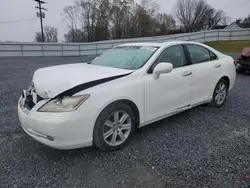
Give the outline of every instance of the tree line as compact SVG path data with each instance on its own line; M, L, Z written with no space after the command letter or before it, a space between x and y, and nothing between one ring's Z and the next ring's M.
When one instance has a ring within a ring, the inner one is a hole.
M44 42L58 42L58 29L54 27L49 26L45 26L44 29L44 37L45 41ZM36 32L35 37L35 41L38 42L43 42L42 35L41 32Z
M223 10L217 10L207 3L206 0L177 0L173 10L172 14L162 13L159 12L160 7L154 0L141 0L138 2L134 0L75 0L74 4L65 7L62 14L64 20L67 25L68 31L64 36L66 42L88 42L113 39L121 39L165 35L186 32L195 32L203 30L211 30L215 25L222 24L224 25L229 23L230 19ZM57 29L52 27L45 29L45 38L47 42L57 42ZM40 33L38 32L35 37L38 39ZM239 20L242 22L246 20Z
M135 3L134 0L112 0L114 1L106 0L76 0L74 4L64 8L63 14L69 30L67 34L65 34L65 40L68 42L80 42L87 41L87 42L111 39L119 39L150 36L167 34L173 32L176 25L176 22L172 16L165 13L159 14L159 5L151 0L143 0L139 3Z

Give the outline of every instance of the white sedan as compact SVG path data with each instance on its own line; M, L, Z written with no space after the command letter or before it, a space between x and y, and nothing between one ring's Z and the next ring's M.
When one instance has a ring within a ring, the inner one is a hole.
M61 149L70 149L94 145L103 150L109 151L119 149L129 142L136 129L172 115L205 103L219 109L224 103L229 90L233 87L236 77L234 60L230 57L221 53L210 47L200 43L190 42L173 41L164 43L134 43L121 45L108 51L90 63L71 64L38 69L34 74L30 87L24 91L18 102L18 113L21 124L25 132L38 141L51 147Z

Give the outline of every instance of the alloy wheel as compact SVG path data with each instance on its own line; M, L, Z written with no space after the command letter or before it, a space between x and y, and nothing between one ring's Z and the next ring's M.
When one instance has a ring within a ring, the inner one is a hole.
M227 85L226 87L225 83L221 82L217 87L215 91L215 101L217 105L219 105L223 104L226 98L227 92Z
M129 136L132 127L131 118L127 112L118 110L112 113L105 121L103 128L103 137L105 142L110 146L117 146L121 144L126 141L126 140Z

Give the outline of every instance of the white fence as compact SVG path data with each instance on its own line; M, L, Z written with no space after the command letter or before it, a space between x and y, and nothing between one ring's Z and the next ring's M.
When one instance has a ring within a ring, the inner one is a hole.
M0 43L0 57L19 57L23 56L25 57L38 56L42 57L57 56L86 56L90 55L93 56L97 56L101 54L107 50L118 45L126 43L135 42L164 42L174 40L185 40L201 42L220 41L248 40L250 40L250 29L244 29L240 30L230 30L232 31L224 30L217 30L205 31L193 33L189 33L173 35L161 36L154 37L134 38L130 39L114 40L110 40L97 42L85 43Z

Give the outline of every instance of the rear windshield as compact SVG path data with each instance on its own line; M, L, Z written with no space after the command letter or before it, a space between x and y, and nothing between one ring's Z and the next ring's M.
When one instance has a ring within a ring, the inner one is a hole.
M98 58L94 60L91 64L96 65L108 67L123 69L134 70L141 68L157 50L158 49L157 47L145 46L120 46L109 50L103 54Z

